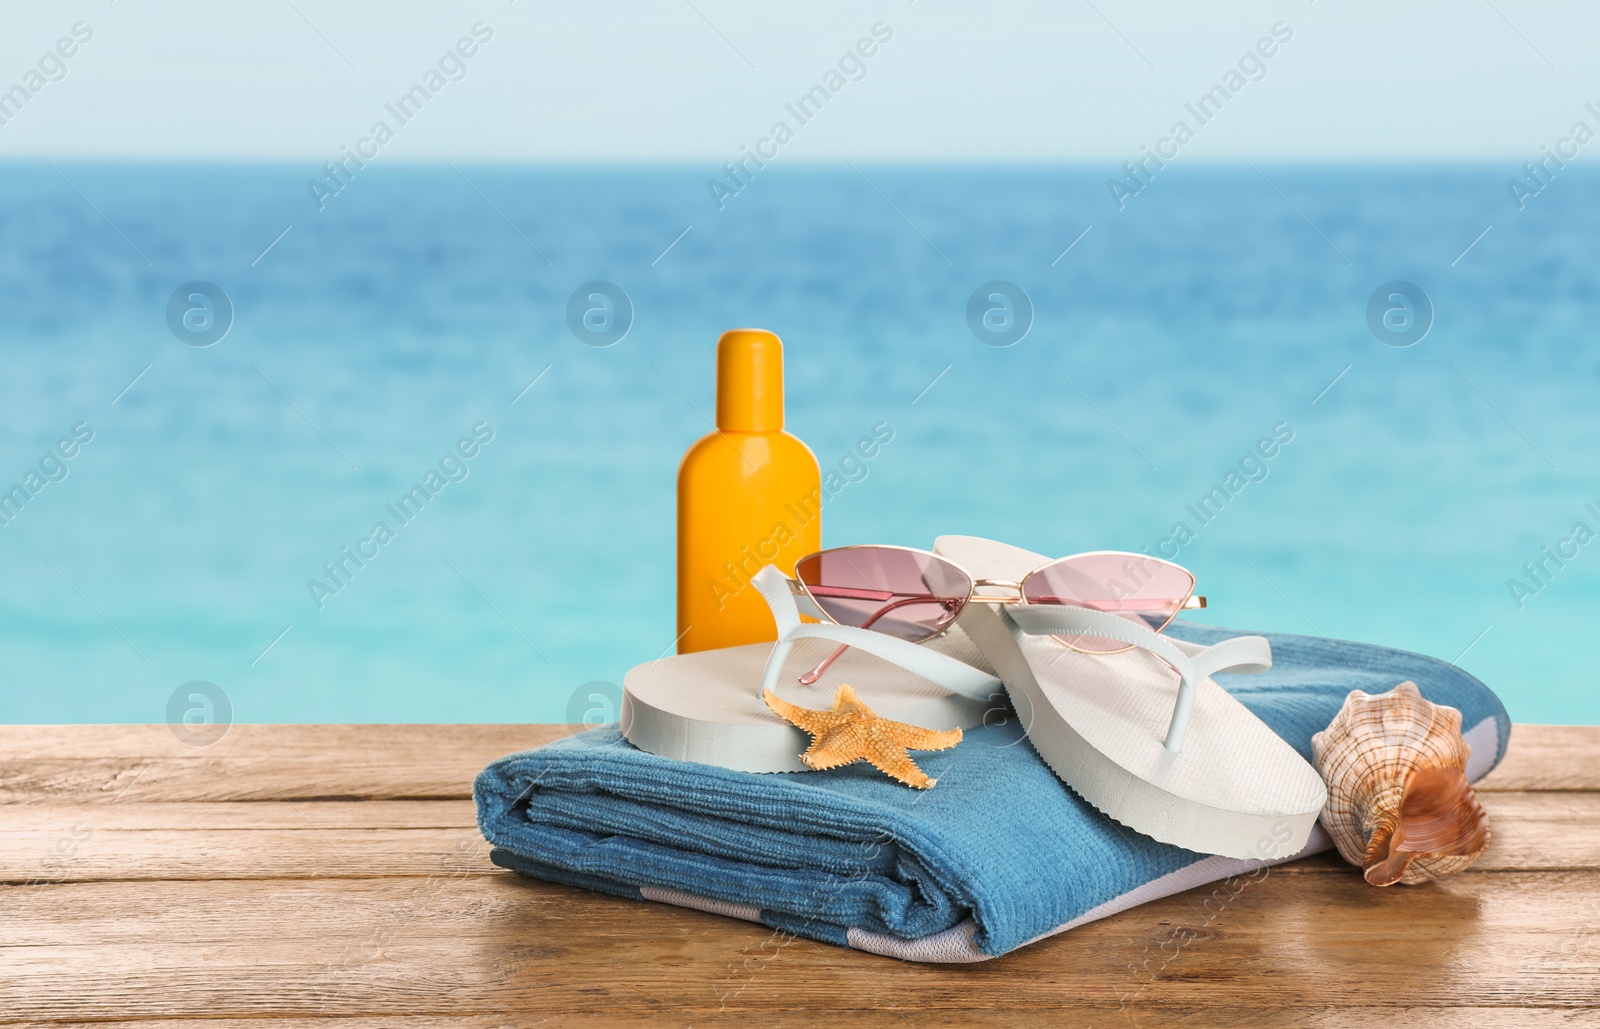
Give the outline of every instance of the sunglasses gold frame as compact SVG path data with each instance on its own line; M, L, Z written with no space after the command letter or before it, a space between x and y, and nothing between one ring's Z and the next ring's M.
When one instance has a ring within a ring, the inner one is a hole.
M918 644L946 632L967 605L973 602L1002 605L1024 603L1023 584L1035 574L1059 563L1078 558L1098 556L1124 557L1138 561L1151 561L1177 569L1187 576L1189 585L1184 598L1153 632L1161 633L1175 620L1181 611L1207 608L1207 598L1194 592L1198 581L1190 570L1173 562L1143 554L1110 550L1089 551L1050 560L1033 569L1017 581L975 577L958 563L946 557L923 549L893 545L864 544L822 549L806 555L795 562L796 573L787 579L791 594L806 597L821 615L833 624L839 624L811 591L811 586L798 578L798 569L808 560L826 554L859 549L894 550L922 555L940 562L961 573L969 581L968 594L943 625L918 638L897 637ZM801 683L812 684L847 647L842 644L815 668L800 677ZM1123 653L1136 648L1130 645L1113 650L1092 650L1077 646L1054 634L1051 639L1077 652L1102 656ZM1014 595L979 594L978 589L1001 589L1013 591ZM870 629L870 622L892 609L892 605L878 612L861 627Z

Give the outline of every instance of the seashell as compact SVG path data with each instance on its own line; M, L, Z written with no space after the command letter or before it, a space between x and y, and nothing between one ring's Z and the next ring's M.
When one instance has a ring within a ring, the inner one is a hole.
M1434 880L1466 869L1491 842L1487 816L1466 779L1465 768L1470 748L1461 735L1462 715L1458 710L1426 701L1414 683L1407 681L1387 693L1375 695L1353 690L1328 728L1312 737L1314 763L1330 790L1321 819L1344 859L1364 869L1364 878L1373 885L1416 884Z

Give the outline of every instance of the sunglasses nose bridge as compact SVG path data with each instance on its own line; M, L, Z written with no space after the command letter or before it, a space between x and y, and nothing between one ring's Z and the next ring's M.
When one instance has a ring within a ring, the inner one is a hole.
M987 578L973 579L971 601L983 603L1014 603L1021 600L1022 590L1020 582L1010 580ZM977 590L987 589L1008 591L1004 595L978 593Z

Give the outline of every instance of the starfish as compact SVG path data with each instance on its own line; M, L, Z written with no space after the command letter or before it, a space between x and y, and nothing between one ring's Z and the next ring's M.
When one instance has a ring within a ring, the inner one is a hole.
M936 731L880 717L858 699L852 687L846 684L838 688L831 711L809 710L789 703L768 690L763 690L763 700L774 713L814 737L812 744L800 758L811 769L823 770L843 766L863 759L898 781L919 789L931 788L938 781L924 774L908 754L908 749L934 751L952 748L962 740L962 730Z

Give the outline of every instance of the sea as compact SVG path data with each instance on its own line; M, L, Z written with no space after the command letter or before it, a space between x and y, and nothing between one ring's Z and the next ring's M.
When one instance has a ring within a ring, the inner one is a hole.
M329 193L323 168L297 164L140 164L16 161L0 167L0 440L0 547L0 721L19 723L544 722L611 718L624 673L674 650L674 482L680 455L712 426L714 342L728 327L767 327L786 343L788 425L837 476L823 515L824 543L929 546L940 533L987 535L1054 556L1095 549L1150 550L1193 569L1215 625L1366 641L1452 660L1496 690L1518 722L1600 723L1600 321L1600 171L1573 164L1532 194L1511 162L1437 165L1171 164L1132 195L1115 166L770 165L719 198L720 167L368 164ZM893 437L867 461L855 445L882 424Z

